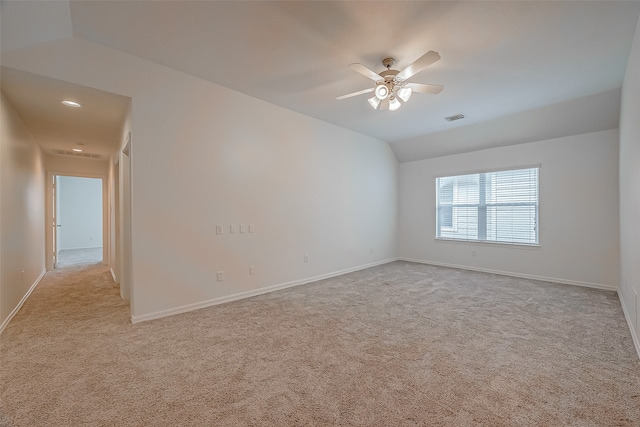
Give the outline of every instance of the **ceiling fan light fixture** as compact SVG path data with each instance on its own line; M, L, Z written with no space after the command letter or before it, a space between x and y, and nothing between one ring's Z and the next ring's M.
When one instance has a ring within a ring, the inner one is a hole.
M395 96L393 96L389 98L389 109L390 111L394 111L400 108L402 104L400 102Z
M367 100L373 109L377 109L379 105L381 102L382 101L375 96L372 97Z
M409 87L403 87L398 90L398 96L403 102L407 102L410 98L412 93L412 89Z
M387 86L383 84L379 84L375 89L375 95L380 101L386 99L389 95L389 90Z
M400 71L391 69L396 60L390 57L383 59L382 63L386 70L378 73L359 63L351 63L348 68L376 82L374 87L350 93L335 98L341 100L372 92L374 96L368 99L369 104L376 110L389 110L394 111L398 109L411 98L413 92L437 94L442 91L443 86L437 85L409 82L407 80L442 58L436 51L429 51Z

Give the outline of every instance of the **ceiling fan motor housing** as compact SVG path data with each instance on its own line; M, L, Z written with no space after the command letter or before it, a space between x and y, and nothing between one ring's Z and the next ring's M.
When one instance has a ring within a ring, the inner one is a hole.
M375 92L377 97L381 100L385 99L388 97L395 96L395 93L398 88L398 83L400 82L396 79L396 75L400 72L397 70L388 69L378 74L384 79L377 82L377 86ZM387 89L385 96L381 98L379 93L378 86L385 86ZM393 64L394 60L390 58L386 58L382 63L386 65L385 61L391 60L388 67Z

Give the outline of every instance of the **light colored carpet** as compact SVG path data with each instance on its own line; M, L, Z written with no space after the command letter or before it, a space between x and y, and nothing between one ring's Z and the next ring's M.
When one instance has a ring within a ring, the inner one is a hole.
M0 421L13 426L295 426L318 425L383 426L640 426L640 368L616 293L403 262L395 262L319 282L141 324L130 325L128 305L122 301L106 267L70 268L49 272L1 337L0 362L1 386Z
M97 248L67 249L59 251L58 255L57 264L58 268L73 266L83 265L101 263L103 260L103 250L102 246Z

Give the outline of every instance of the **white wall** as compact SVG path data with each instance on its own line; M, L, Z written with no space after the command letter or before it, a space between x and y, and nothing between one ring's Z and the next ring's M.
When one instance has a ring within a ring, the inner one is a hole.
M386 143L284 109L231 90L95 44L73 39L40 45L3 54L3 65L132 97L132 315L138 320L194 307L231 296L347 270L394 258L396 246L396 159ZM230 224L254 224L255 233L229 233ZM224 235L216 235L215 224L224 226ZM216 282L217 271L224 271L224 282ZM248 275L250 265L256 266L256 275ZM311 261L305 264L303 256L308 253Z
M620 190L621 282L621 298L634 339L637 352L640 357L640 220L640 43L640 22L639 22L629 58L622 91L622 101L620 123L620 170L619 174Z
M102 247L103 224L102 219L103 214L102 193L103 180L96 178L90 178L63 176L59 176L57 185L58 207L59 214L57 221L59 226L57 234L58 246L60 250L69 249L92 248Z
M399 257L481 270L505 272L517 275L551 279L562 282L604 287L615 289L618 283L618 133L616 129L506 147L498 148L401 164L399 168L400 206ZM466 174L477 171L541 164L540 177L539 248L517 247L489 244L435 241L435 176Z
M0 123L0 302L0 331L4 328L35 284L44 273L45 264L44 235L44 186L45 182L43 156L40 149L17 113L5 97L1 94Z
M108 161L100 160L93 160L84 158L80 158L68 156L50 155L46 154L45 157L45 170L60 174L75 175L108 176L109 165Z

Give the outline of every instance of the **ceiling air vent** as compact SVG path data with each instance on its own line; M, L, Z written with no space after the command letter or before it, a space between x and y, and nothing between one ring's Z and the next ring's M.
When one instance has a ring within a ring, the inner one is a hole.
M447 117L444 119L450 122L458 120L465 118L464 114L460 113Z
M60 155L76 157L95 159L102 159L103 156L100 154L96 154L80 152L76 152L68 150L57 149L53 149L53 153Z

